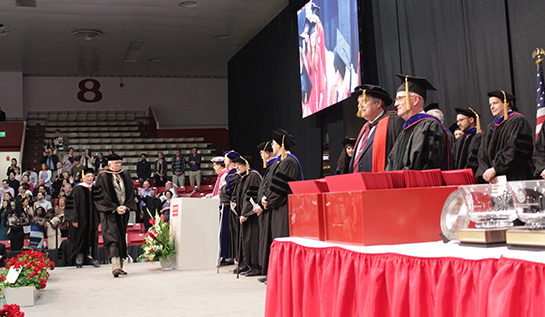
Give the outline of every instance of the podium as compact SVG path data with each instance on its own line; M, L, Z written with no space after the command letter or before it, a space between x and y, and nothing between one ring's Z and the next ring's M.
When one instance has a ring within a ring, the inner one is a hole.
M170 227L175 243L177 251L175 268L179 270L215 269L217 260L219 239L218 237L219 219L219 199L184 198L171 199L170 222Z

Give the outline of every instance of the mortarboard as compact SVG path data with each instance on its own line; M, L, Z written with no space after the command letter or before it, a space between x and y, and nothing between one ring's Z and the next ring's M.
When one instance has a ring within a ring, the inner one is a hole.
M410 102L408 97L408 93L411 92L415 93L421 96L425 101L427 97L427 90L437 90L426 78L420 77L412 77L407 75L397 74L395 75L402 80L403 84L398 88L397 92L402 91L407 91L407 97L406 99L407 103L407 110L410 110Z
M225 151L223 154L225 158L226 155L227 157L228 158L232 160L238 157L240 157L240 154L237 152L233 150L229 151Z
M117 154L113 153L115 154L111 154L107 156L106 157L108 161L123 160L123 158Z
M488 97L496 97L500 99L504 104L504 120L506 120L508 116L507 115L507 101L509 101L511 110L516 111L517 111L515 103L516 97L513 95L502 90L498 90L500 91L492 91L487 93Z
M438 109L439 111L439 104L437 103L430 103L428 106L424 107L423 111L428 112L430 110L434 109Z
M344 146L351 145L353 147L354 147L356 142L356 138L348 138L344 140L343 143Z
M216 163L220 163L224 162L224 156L217 156L213 158L212 157L211 162Z
M285 130L281 129L277 129L273 131L272 135L272 139L276 141L277 144L281 145L282 149L282 153L281 160L285 159L286 155L285 150L288 150L297 143L295 143L295 138Z
M354 91L351 96L353 97L357 97L362 94L364 93L367 95L373 96L379 98L384 102L386 106L390 105L392 103L392 99L386 90L379 86L375 85L367 84L363 84L365 85L357 86L354 90Z

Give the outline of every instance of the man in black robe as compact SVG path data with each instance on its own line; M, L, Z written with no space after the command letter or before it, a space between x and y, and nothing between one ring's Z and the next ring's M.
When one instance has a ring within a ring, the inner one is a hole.
M480 123L480 115L471 108L455 108L457 115L457 125L464 134L456 140L453 151L453 156L456 169L462 169L471 168L476 175L478 166L478 158L479 150L481 146L482 134Z
M98 194L95 200L96 207L100 214L102 233L104 242L104 246L108 253L109 258L112 264L112 273L114 277L127 274L123 269L123 259L128 256L126 239L127 225L130 211L136 211L135 193L134 186L129 173L121 169L122 158L116 154L112 154L107 157L108 161L108 168L97 175L96 185L98 190Z
M396 75L405 82L398 89L395 102L398 111L398 115L406 121L403 127L403 132L400 134L389 155L388 162L387 171L411 169L414 170L437 169L446 170L453 168L453 163L451 157L447 132L438 118L424 113L423 109L428 90L436 90L427 79L407 76L398 74Z
M235 208L237 212L241 226L242 244L242 252L243 256L238 259L239 264L244 262L249 270L241 274L248 276L257 276L262 274L259 262L259 231L258 216L253 210L253 205L250 200L256 201L259 187L262 179L260 174L255 170L250 168L247 160L241 156L233 160L235 164L237 172L240 176L240 180L235 189L232 199Z
M533 135L532 128L524 116L516 111L515 96L504 91L493 91L488 93L490 107L492 114L495 118L487 127L483 134L481 149L479 153L479 164L477 175L479 182L487 182L494 184L498 182L497 175L505 175L508 181L533 179L534 171L532 162L533 148Z
M69 232L71 253L70 256L70 261L75 263L77 268L81 268L85 260L96 267L100 266L95 259L96 255L98 240L98 230L99 216L94 203L93 191L94 169L86 168L83 172L84 174L82 182L75 186L67 202L65 215L66 219L70 223Z
M364 85L356 87L352 96L357 98L358 102L358 111L357 116L363 118L367 121L362 128L357 139L349 167L349 172L383 172L387 164L387 157L399 135L403 129L404 120L398 117L396 113L386 111L387 107L393 102L388 93L381 87L373 85Z
M295 145L295 138L285 130L281 129L277 129L273 131L272 149L275 156L280 156L280 160L276 165L274 169L270 171L272 177L269 189L266 193L261 202L265 210L271 208L271 238L285 237L289 237L289 226L288 195L292 193L290 188L287 182L303 180L303 175L302 170L299 162L297 158L289 152L290 148Z
M236 173L236 169L232 160L241 156L238 152L232 150L224 152L224 162L229 171L226 177L226 184L221 188L220 195L220 203L222 207L221 222L222 229L221 232L222 237L221 240L225 240L225 234L228 234L228 246L222 245L221 253L226 254L226 259L235 259L238 243L238 231L240 225L238 216L231 209L230 203L235 188L241 177ZM235 274L238 269L239 268L235 268ZM228 249L225 251L225 246Z
M254 207L254 212L258 215L259 223L259 263L261 267L263 275L267 275L270 250L270 247L273 241L271 231L271 209L267 209L265 210L262 204L262 198L265 197L270 188L274 172L271 172L277 167L276 163L280 161L280 156L275 156L272 147L272 140L263 142L257 146L263 161L265 170L258 191L257 201L258 205ZM262 282L266 282L266 277L259 279Z

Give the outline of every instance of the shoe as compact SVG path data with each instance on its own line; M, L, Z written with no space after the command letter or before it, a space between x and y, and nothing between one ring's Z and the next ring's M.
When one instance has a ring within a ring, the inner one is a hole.
M88 259L90 264L94 266L95 267L100 267L100 265L97 260L96 260L89 256Z
M238 268L240 267L236 267L233 271L233 274L241 273L249 270L249 268L250 267L246 266L241 269Z
M122 270L120 269L115 269L112 273L114 277L115 278L120 277L118 276L122 274Z
M121 274L123 275L127 275L129 273L125 272L127 271L121 270Z
M261 278L258 279L259 282L266 283L267 279L266 275L265 277Z
M258 269L252 269L245 274L247 277L254 276L259 276L264 275L260 272L262 271Z
M82 268L82 264L81 263L77 263L76 266L76 268Z
M76 268L82 268L83 262L83 255L82 253L78 253L75 260L76 264Z

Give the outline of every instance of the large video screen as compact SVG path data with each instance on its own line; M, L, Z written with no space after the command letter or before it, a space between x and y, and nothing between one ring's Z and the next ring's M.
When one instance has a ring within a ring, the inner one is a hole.
M356 0L311 0L297 12L298 20L300 69L302 113L303 118L307 117L347 98L356 86L360 85L360 63L358 21Z

